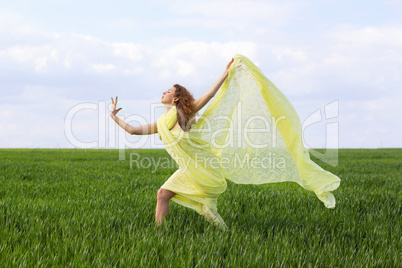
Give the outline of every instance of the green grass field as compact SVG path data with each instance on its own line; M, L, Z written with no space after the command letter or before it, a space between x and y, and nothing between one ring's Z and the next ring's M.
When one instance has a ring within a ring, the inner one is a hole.
M125 266L204 267L353 267L400 267L402 243L401 219L402 159L402 149L339 149L339 165L335 167L327 165L312 157L323 168L339 176L342 180L339 188L333 192L337 201L336 209L327 209L315 194L291 182L260 185L237 185L228 181L227 191L219 198L218 211L229 227L228 231L214 230L210 223L194 211L171 202L169 215L164 230L156 229L154 223L157 190L177 168L173 166L159 169L130 167L129 154L135 152L144 157L165 158L169 156L165 150L126 150L126 160L119 160L119 150L37 149L0 149L0 263L4 266Z

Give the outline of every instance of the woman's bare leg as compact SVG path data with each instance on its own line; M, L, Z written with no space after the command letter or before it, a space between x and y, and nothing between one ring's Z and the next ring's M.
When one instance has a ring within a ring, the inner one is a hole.
M170 199L176 194L174 192L161 188L158 190L157 197L156 214L155 221L157 226L162 226L163 228L164 222L164 218L168 216L169 210L169 203Z

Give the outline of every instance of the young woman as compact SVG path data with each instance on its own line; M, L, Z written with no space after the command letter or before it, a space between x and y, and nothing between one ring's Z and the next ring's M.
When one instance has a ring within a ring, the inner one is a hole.
M281 91L245 56L236 55L226 67L224 72L209 91L196 100L192 96L185 88L177 84L163 93L161 100L167 111L154 123L144 126L133 127L118 119L116 115L121 108L116 110L117 98L112 101L111 117L124 129L131 134L141 135L157 133L171 156L180 167L158 190L155 220L157 226L163 225L169 210L169 200L195 210L209 221L225 229L227 227L217 210L217 199L227 188L226 179L238 184L260 184L290 181L295 182L307 190L313 191L327 208L335 208L335 198L331 192L340 186L340 180L336 175L324 170L310 159L309 153L303 146L301 122L294 108ZM212 100L200 118L195 122L195 114L211 100Z
M157 226L163 226L164 222L164 218L168 216L169 210L169 201L173 198L178 203L194 209L198 212L206 217L209 221L217 223L223 223L216 209L216 201L218 197L226 188L226 182L224 177L215 170L209 166L204 165L202 173L196 175L207 175L208 187L203 187L204 178L201 178L202 182L193 178L188 178L184 172L187 167L179 163L180 169L174 173L164 185L157 191L157 200L155 220ZM227 65L224 72L208 91L196 100L186 88L178 84L174 85L162 94L161 101L165 106L167 111L166 115L172 108L175 110L176 118L173 126L168 128L179 141L180 131L189 132L192 126L196 123L195 116L215 95L227 77L231 65L234 60L233 58ZM129 133L133 135L146 135L153 134L158 132L158 122L147 125L134 127L119 119L116 115L122 108L116 109L118 98L117 95L114 101L111 97L112 103L110 115L116 123ZM215 157L210 150L204 148L194 150L194 154L202 152L204 156ZM191 141L197 145L204 144L199 136L192 134ZM180 162L179 155L169 152L176 162ZM191 146L183 140L178 146L186 147ZM204 193L208 189L210 193ZM175 197L177 191L178 195Z

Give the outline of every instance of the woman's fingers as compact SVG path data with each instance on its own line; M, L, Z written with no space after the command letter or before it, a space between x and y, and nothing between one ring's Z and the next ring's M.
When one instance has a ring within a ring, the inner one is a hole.
M117 104L117 100L118 98L117 95L115 100L114 102L113 97L111 97L112 103L113 104Z
M112 106L110 108L111 111L115 114L121 110L123 108L120 108L116 110L116 106L118 98L117 95L114 101L112 96L111 98L112 102Z
M113 113L116 114L123 108L120 108L116 110L115 109Z
M234 58L232 58L232 59L228 64L226 68L226 70L230 70L229 69L234 60Z

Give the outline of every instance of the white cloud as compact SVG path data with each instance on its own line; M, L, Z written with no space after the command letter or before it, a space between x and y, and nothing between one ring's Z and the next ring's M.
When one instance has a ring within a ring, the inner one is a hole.
M114 43L112 44L114 51L113 49L113 54L118 57L128 58L133 61L139 61L143 59L143 55L142 55L144 50L143 46L141 44L125 43Z
M212 84L219 74L215 70L223 71L226 61L239 50L251 54L255 53L255 44L248 42L230 42L225 44L214 42L188 42L170 45L160 49L156 47L145 47L141 44L127 43L111 43L86 35L64 33L52 34L37 32L44 37L41 42L31 45L26 40L21 45L19 40L0 50L1 70L7 74L8 82L2 86L2 98L0 106L3 115L14 115L1 123L0 132L3 147L17 147L21 146L36 147L56 146L71 147L64 133L64 122L66 114L76 105L85 101L96 103L107 101L114 89L101 84L97 80L104 79L118 85L119 77L135 78L142 74L137 88L128 95L137 97L131 102L135 108L124 106L126 112L133 114L144 114L144 106L148 106L153 102L161 102L154 99L155 95L160 95L166 87L171 87L165 82L187 77L199 77L203 67L213 76L209 83L204 82L200 84ZM80 140L89 142L99 138L97 111L78 112L71 130ZM17 82L18 78L17 91L5 91L5 87L10 87ZM66 79L73 80L75 84L83 83L78 87L65 84ZM211 67L211 62L223 62L222 66ZM112 77L108 80L104 75L112 72ZM155 88L152 92L142 87L148 84L147 88ZM22 121L15 125L15 116ZM127 99L121 103L126 105L131 101ZM101 95L108 97L95 101ZM95 93L95 88L98 95L90 95ZM27 138L26 133L31 133ZM9 66L15 66L14 70ZM53 81L50 85L48 81Z
M129 41L98 38L93 35L59 31L55 33L36 28L22 16L0 10L0 89L1 93L0 106L1 115L5 118L0 125L1 147L19 144L23 146L52 146L56 143L68 145L63 132L63 121L67 112L77 103L109 101L111 95L118 95L125 113L150 116L148 109L151 103L159 103L162 92L176 83L183 84L197 97L207 90L217 79L232 56L238 53L248 57L261 68L268 78L282 90L295 106L302 120L319 107L336 99L340 100L340 147L367 146L379 146L380 142L391 147L400 146L402 141L394 134L402 131L394 109L401 101L402 71L399 66L402 59L402 30L396 26L338 23L304 39L304 34L309 31L298 25L286 28L296 21L293 17L303 18L303 13L306 3L251 1L222 1L196 4L180 1L166 7L166 15L160 18L158 14L145 19L137 18L107 19L112 29L138 30L145 29L154 39L139 35ZM91 116L81 113L75 122L75 132L85 140L91 140L98 134L88 131L98 129L95 111ZM15 123L14 116L25 119L23 123ZM313 141L322 133L310 133ZM27 130L32 135L26 138Z
M302 48L281 47L276 47L272 52L276 55L277 60L279 60L279 61L286 57L290 58L291 60L300 61L304 61L308 60L308 58L306 50Z
M116 66L113 64L92 64L92 68L96 71L100 73L102 73L114 70L116 69Z
M211 1L207 2L202 1L197 3L187 2L180 2L173 6L173 10L183 17L190 17L199 16L205 19L204 23L211 26L222 27L234 26L238 29L243 30L251 23L264 21L265 23L276 24L282 24L287 21L298 8L303 5L302 1L295 2L277 1L276 2L270 1ZM247 21L247 25L242 25ZM210 24L211 19L214 21ZM192 20L187 18L190 22ZM196 20L195 21L200 22L200 20Z

